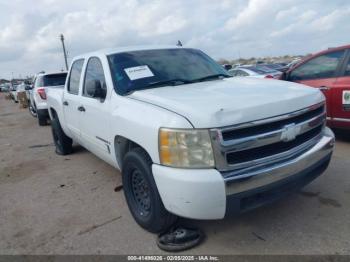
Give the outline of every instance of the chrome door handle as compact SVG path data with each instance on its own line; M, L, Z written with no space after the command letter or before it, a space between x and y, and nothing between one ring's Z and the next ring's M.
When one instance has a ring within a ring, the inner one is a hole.
M322 91L326 91L330 89L329 87L325 86L321 86L317 88Z

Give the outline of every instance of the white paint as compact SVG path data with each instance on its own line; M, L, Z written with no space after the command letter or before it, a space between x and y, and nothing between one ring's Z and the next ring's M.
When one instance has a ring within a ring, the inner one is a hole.
M166 87L137 91L130 95L130 97L161 106L184 116L197 128L207 128L228 126L271 117L296 111L324 101L324 96L319 90L295 83L277 80L266 79L259 79L244 77L237 77L221 80L209 81L171 87Z
M226 201L225 184L222 176L216 169L181 169L162 166L154 164L152 168L153 173L156 184L164 205L166 209L170 212L180 216L195 219L220 219L224 217L226 208Z
M122 136L142 146L150 156L153 162L152 170L161 197L166 209L175 214L191 218L204 219L218 219L224 217L226 206L225 184L220 173L214 169L176 169L159 165L158 134L160 127L177 128L193 128L192 124L197 128L221 127L271 117L296 111L324 101L324 96L319 90L293 83L274 80L268 80L240 78L202 82L192 84L158 88L134 92L131 96L120 96L115 92L107 56L112 51L99 51L80 56L73 59L72 63L78 59L85 58L81 77L79 95L69 95L65 86L64 91L57 89L48 90L48 106L56 110L62 127L66 134L96 155L113 166L120 169L120 165L117 161L115 143L116 136ZM83 80L87 61L91 57L98 57L101 61L105 75L107 90L107 95L103 102L97 99L82 97ZM104 142L95 138L99 137L110 144L110 154L106 149ZM76 109L81 105L87 108L86 112L81 112ZM69 106L63 106L63 101L69 97ZM134 48L124 48L120 51L138 50ZM144 75L149 75L147 69L142 71ZM149 49L159 49L162 47L152 47Z

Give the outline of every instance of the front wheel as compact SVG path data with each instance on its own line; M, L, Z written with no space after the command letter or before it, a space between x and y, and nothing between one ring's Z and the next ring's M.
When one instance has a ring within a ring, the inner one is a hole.
M132 215L138 224L145 229L153 233L163 232L175 223L177 217L166 210L163 204L156 186L151 169L152 161L146 152L140 148L135 148L126 154L123 163L122 177L124 193L127 201L127 203Z

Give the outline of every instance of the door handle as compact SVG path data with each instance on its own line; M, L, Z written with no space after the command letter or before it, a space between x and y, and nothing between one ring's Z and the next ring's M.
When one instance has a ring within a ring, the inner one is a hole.
M317 88L320 90L325 91L326 91L330 89L329 87L325 86L321 86Z
M82 112L85 112L86 111L84 107L83 106L79 106L77 109Z
M70 104L66 101L64 101L63 104L64 106L68 106Z

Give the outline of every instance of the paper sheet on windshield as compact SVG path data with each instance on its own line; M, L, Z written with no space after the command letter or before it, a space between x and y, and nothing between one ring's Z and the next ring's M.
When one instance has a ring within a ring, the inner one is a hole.
M124 69L125 73L126 73L130 80L135 80L143 78L151 77L154 76L154 75L150 69L147 65L142 65L144 66L140 66L127 68Z
M343 90L342 97L343 110L346 111L350 111L350 90Z
M345 104L350 105L350 90L344 90L343 93L343 99L342 103Z

